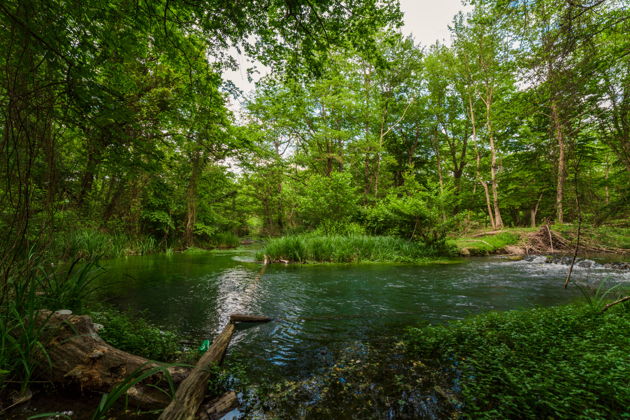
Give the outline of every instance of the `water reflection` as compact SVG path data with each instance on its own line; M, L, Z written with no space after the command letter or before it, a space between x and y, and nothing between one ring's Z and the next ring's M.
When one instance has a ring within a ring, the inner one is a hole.
M194 340L210 339L223 328L232 312L273 316L277 321L250 328L239 328L230 347L231 357L246 357L249 370L262 376L302 376L320 367L349 345L378 337L400 334L407 326L448 321L488 310L504 310L566 303L581 297L577 288L562 289L567 266L530 261L512 262L496 258L472 259L460 264L424 266L386 265L317 266L273 265L259 278L260 265L253 263L251 255L219 254L136 257L107 262L107 276L112 285L106 292L111 301L124 310L143 311L150 320L165 328L174 329ZM630 272L579 267L574 270L575 280L592 283L607 278L611 284L630 281Z

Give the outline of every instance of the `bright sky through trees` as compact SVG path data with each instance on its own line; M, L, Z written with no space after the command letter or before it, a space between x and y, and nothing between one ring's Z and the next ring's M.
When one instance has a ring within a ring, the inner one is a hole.
M462 10L469 10L470 8L462 5L460 0L400 0L400 5L404 15L404 25L402 29L403 34L412 34L416 42L426 46L432 45L438 40L442 43L450 44L450 36L448 27L451 23L454 15ZM245 93L251 92L254 88L255 81L249 82L247 78L247 68L252 65L245 56L238 54L234 51L240 66L238 70L224 72L224 78L231 81ZM259 75L254 76L256 81L261 75L266 74L267 70L258 64Z

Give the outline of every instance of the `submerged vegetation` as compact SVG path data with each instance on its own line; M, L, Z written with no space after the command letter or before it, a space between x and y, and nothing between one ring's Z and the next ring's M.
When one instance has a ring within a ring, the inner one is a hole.
M452 382L452 390L461 400L461 413L470 418L624 418L629 415L630 387L626 379L630 376L630 354L627 347L630 342L630 304L601 313L601 307L580 305L486 314L448 325L411 329L407 339L409 353L415 358L447 372Z
M302 381L286 381L264 390L263 405L266 411L281 418L305 416L312 417L357 416L363 418L381 418L384 412L396 418L564 418L568 419L625 418L629 414L630 387L625 379L630 375L630 356L627 351L630 338L630 305L620 306L603 313L600 306L577 305L504 312L494 312L443 325L409 329L402 341L393 346L388 342L376 342L371 345L348 349L347 354L326 371Z

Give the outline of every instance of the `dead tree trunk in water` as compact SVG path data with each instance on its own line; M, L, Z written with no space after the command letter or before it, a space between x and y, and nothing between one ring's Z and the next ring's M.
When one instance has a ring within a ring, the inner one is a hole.
M269 322L271 318L259 316L240 314L231 314L229 322L221 333L217 336L209 350L202 356L188 376L181 383L176 393L174 398L165 410L160 414L159 420L190 420L194 419L204 398L208 380L212 373L210 369L212 366L220 364L225 354L235 329L235 322Z

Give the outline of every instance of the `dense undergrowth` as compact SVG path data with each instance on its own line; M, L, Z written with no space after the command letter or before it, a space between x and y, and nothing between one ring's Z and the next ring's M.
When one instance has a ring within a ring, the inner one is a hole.
M630 226L627 226L628 221L616 223L612 222L608 225L597 226L587 225L581 227L581 241L591 244L606 247L622 249L630 251ZM551 228L574 241L577 236L577 224L565 224L561 225L555 224Z
M285 260L302 263L317 262L344 263L371 262L403 262L407 263L418 262L430 257L449 255L454 255L453 249L443 244L432 246L426 246L421 243L394 237L382 236L351 235L347 236L302 234L303 235L292 235L279 238L271 239L259 256L266 255L273 260Z
M57 234L47 250L52 259L65 260L80 258L101 259L122 257L132 255L145 255L164 252L172 252L176 249L187 249L180 242L169 242L165 240L158 240L151 236L131 236L124 234L110 233L95 229L86 228L67 232L61 232ZM238 236L231 232L217 232L210 236L197 240L197 245L202 248L209 249L217 248L222 249L238 247L240 243Z
M183 356L180 343L183 338L173 332L163 330L153 325L141 317L129 315L112 310L102 310L89 313L95 322L105 325L99 332L99 336L114 347L148 359L169 362L174 361Z
M604 313L595 305L576 305L486 314L447 325L411 329L407 338L408 350L411 356L442 370L450 376L453 391L461 395L463 414L469 418L626 418L630 415L630 386L627 381L630 375L630 305L619 305Z

